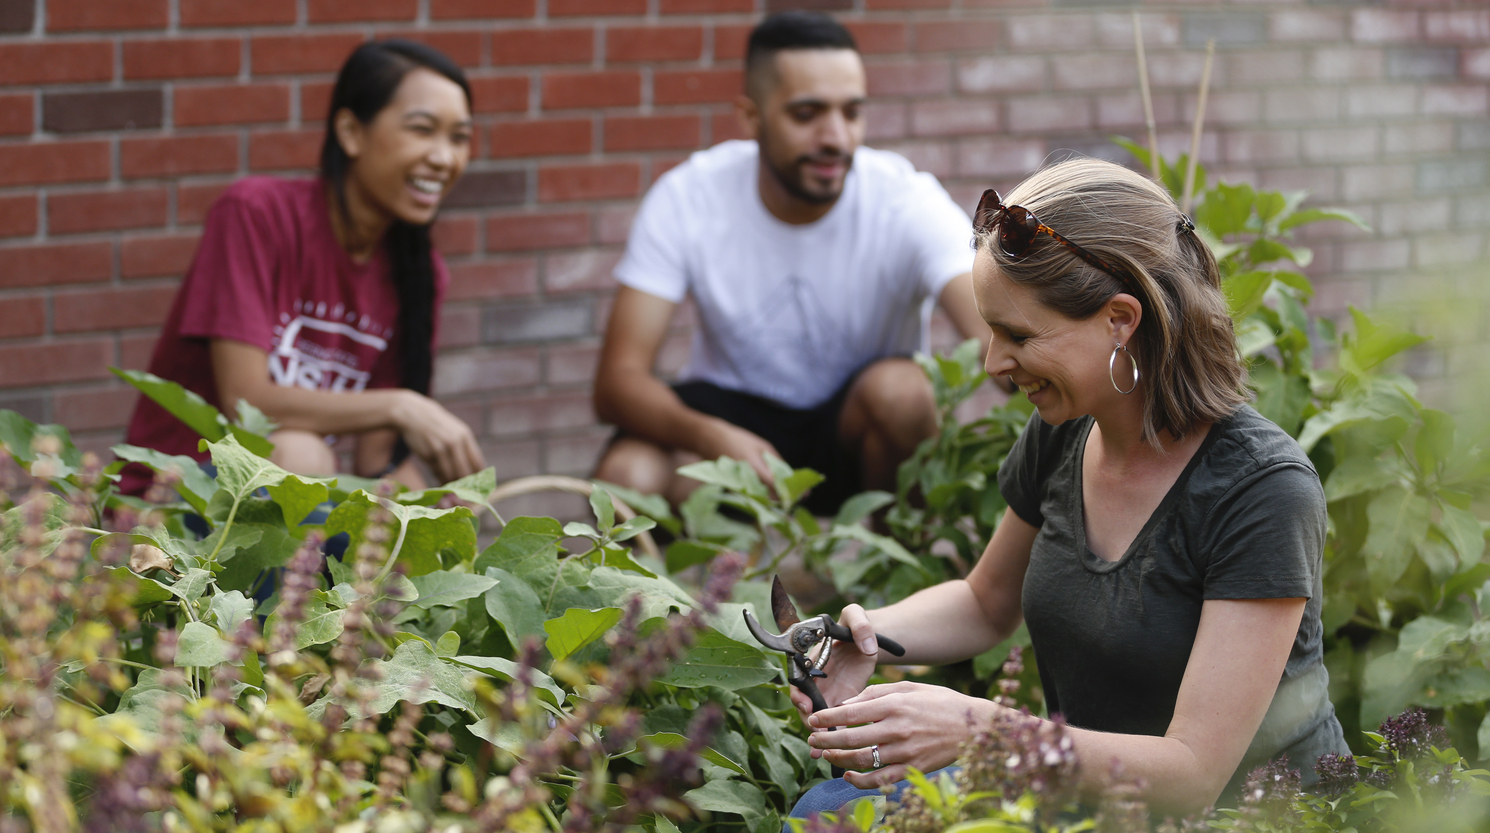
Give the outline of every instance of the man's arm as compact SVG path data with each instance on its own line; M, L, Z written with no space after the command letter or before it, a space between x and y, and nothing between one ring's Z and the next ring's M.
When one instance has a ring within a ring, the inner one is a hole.
M688 408L668 385L654 375L652 369L677 304L624 285L617 290L600 354L593 396L597 417L662 448L691 451L707 459L728 456L748 462L769 478L761 453L776 451L764 440L723 420Z
M954 278L941 291L940 304L961 334L966 338L979 338L980 355L986 355L992 332L978 310L973 291L972 275L969 271ZM1008 377L993 377L994 384L1006 393L1013 393L1014 387Z

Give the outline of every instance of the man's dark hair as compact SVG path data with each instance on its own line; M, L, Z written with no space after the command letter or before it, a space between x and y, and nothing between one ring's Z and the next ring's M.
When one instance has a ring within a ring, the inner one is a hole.
M746 94L760 102L768 92L774 77L774 56L779 51L806 49L846 49L859 51L852 34L835 19L824 13L812 11L793 10L780 12L769 16L756 26L749 37L745 64Z

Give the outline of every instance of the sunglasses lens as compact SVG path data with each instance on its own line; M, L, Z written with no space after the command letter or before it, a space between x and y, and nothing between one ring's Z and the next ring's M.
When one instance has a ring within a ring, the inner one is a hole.
M1020 206L1007 206L1005 210L1006 220L1000 225L999 236L1000 246L1006 254L1015 258L1022 257L1029 249L1039 229L1039 223L1032 213Z

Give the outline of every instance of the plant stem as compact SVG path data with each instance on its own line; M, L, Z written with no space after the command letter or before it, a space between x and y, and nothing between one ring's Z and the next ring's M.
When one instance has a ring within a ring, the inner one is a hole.
M408 525L407 520L400 522L400 530L398 536L387 560L374 580L374 584L380 584L387 576L391 572L406 536Z
M217 530L220 536L215 548L207 560L207 567L209 571L216 562L216 558L225 543L227 536L227 531L231 528L241 501L241 497L236 497L224 525Z

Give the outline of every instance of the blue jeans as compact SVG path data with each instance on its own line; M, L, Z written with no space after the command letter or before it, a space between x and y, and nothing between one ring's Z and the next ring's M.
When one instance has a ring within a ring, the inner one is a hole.
M823 782L810 789L800 797L790 813L789 818L806 819L823 812L838 812L857 799L881 795L880 789L861 789L853 786L843 779L839 778ZM909 781L902 780L891 785L890 801L897 801L906 788L911 786ZM934 781L943 773L954 773L958 771L958 767L947 767L927 774L928 778ZM790 824L783 827L783 833L791 833Z

